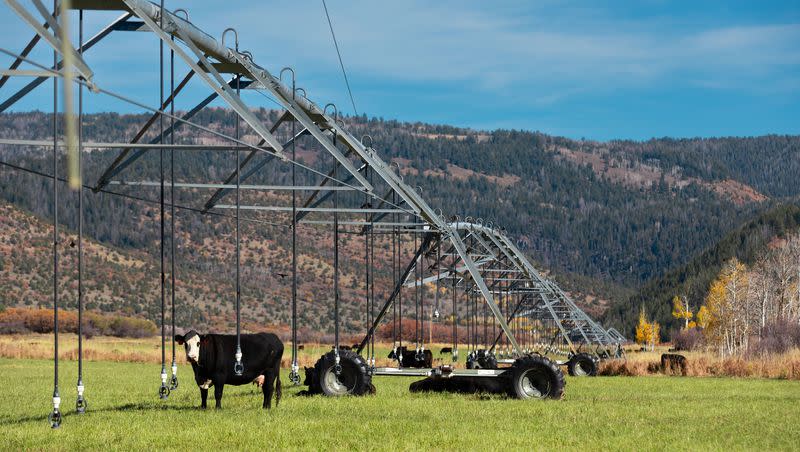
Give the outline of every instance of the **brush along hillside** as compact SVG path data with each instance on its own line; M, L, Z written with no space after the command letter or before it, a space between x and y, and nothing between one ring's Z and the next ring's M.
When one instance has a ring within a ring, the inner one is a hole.
M784 136L690 140L657 139L644 142L615 141L606 143L571 140L537 133L514 131L481 132L451 127L356 117L346 119L356 135L369 132L384 160L395 162L409 185L420 186L427 201L446 212L490 219L506 228L538 267L551 272L593 316L601 315L615 302L627 299L641 284L689 262L698 251L710 247L738 225L778 203L798 195L800 188L791 182L798 169L798 137ZM153 320L158 298L158 205L101 194L87 196L86 231L97 246L124 257L125 274L99 280L88 297L99 308L142 312ZM229 218L200 215L190 211L177 212L178 295L184 306L182 323L197 322L208 325L231 320L233 285L233 223ZM288 319L288 229L269 223L286 222L286 216L260 216L265 223L245 223L244 240L245 317L259 323L285 323ZM331 231L310 226L301 231L300 285L303 325L330 330ZM50 183L43 177L3 168L0 195L14 207L39 217L39 244L46 248L46 225L51 216ZM363 324L363 305L358 288L363 287L363 240L358 236L343 236L344 323L351 330ZM230 154L177 152L176 179L220 182L234 168ZM99 141L129 141L146 118L142 115L95 114L85 116L85 139ZM7 138L46 139L49 128L48 115L36 112L0 115L0 133ZM0 149L1 160L48 173L50 162L41 150ZM221 109L205 109L195 121L220 132L233 133L233 114ZM158 152L151 152L130 167L125 178L158 180ZM118 152L91 150L86 159L87 182L93 183L99 172ZM47 303L47 277L43 276L27 300L16 296L2 301L7 305ZM378 290L388 291L388 243L378 243L377 268ZM309 163L326 157L310 139L298 143L298 158ZM269 164L251 183L287 181L290 173ZM61 216L72 232L76 227L76 197L64 194ZM182 143L214 143L213 135L180 128L175 140ZM158 189L115 186L115 191L156 201ZM180 204L196 204L202 193L183 189L175 200ZM275 111L261 110L255 113L269 123L278 118ZM26 270L45 275L46 257ZM635 318L619 318L622 327L632 332ZM286 193L271 192L252 196L280 197L287 203ZM769 159L782 161L781 166L762 163ZM7 241L17 233L3 229ZM27 246L20 234L17 247ZM404 248L408 254L412 246L409 239ZM2 278L16 277L4 270Z

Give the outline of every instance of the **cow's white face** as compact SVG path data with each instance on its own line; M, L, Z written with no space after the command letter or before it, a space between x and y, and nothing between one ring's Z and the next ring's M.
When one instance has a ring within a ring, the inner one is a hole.
M185 341L185 347L187 359L195 364L199 364L200 348L200 338L198 335L194 335Z

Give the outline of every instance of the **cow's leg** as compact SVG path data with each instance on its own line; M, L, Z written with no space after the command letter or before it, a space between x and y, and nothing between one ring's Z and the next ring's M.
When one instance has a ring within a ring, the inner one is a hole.
M221 399L222 399L224 383L220 382L216 382L214 383L215 393L214 392L215 400L215 408L220 410L221 406Z
M271 402L275 380L275 376L274 371L268 370L264 373L265 381L263 387L262 386L264 397L262 407L267 409L271 408Z
M206 410L207 406L208 388L202 388L201 386L200 390L201 396L201 408Z

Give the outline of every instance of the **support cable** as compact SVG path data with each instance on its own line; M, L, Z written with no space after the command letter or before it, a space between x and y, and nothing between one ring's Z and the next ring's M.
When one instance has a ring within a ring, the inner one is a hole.
M338 44L330 17L325 0L322 0L324 9L331 33L337 54L346 85L351 102L355 115L358 115L353 96L349 83L346 72L341 55Z

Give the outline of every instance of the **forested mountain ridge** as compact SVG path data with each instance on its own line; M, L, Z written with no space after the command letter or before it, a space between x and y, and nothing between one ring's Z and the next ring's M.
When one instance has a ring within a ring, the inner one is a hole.
M369 134L383 159L397 163L407 183L422 188L425 199L446 213L479 217L505 228L539 267L550 272L596 314L602 313L612 301L622 301L645 282L689 262L699 251L710 247L738 225L787 198L800 194L800 187L793 181L800 170L800 136L737 138L597 142L549 136L541 133L507 130L485 132L444 126L371 119L362 116L345 119L355 135ZM155 213L142 214L141 207L100 196L87 210L88 233L100 241L117 247L153 251L156 243ZM48 184L39 178L3 170L0 197L46 218L50 216ZM129 141L146 116L109 114L86 115L85 136L91 141ZM50 121L45 113L0 114L0 136L14 138L47 138ZM212 157L194 154L178 161L183 176L218 182L228 170ZM40 152L2 148L2 160L49 171L48 157ZM194 121L230 134L234 123L232 113L219 109L206 109ZM225 229L195 216L185 220L198 238L222 233ZM95 171L112 158L116 152L92 151L87 166ZM319 146L300 143L299 154L305 159L315 159ZM136 175L154 167L156 163L154 157L131 167ZM74 225L74 200L67 200L63 218ZM256 114L269 123L277 118L277 112L262 109ZM184 142L196 141L185 127L177 135ZM278 233L260 232L259 240L274 241ZM287 177L266 167L265 179ZM285 261L271 264L283 269Z

